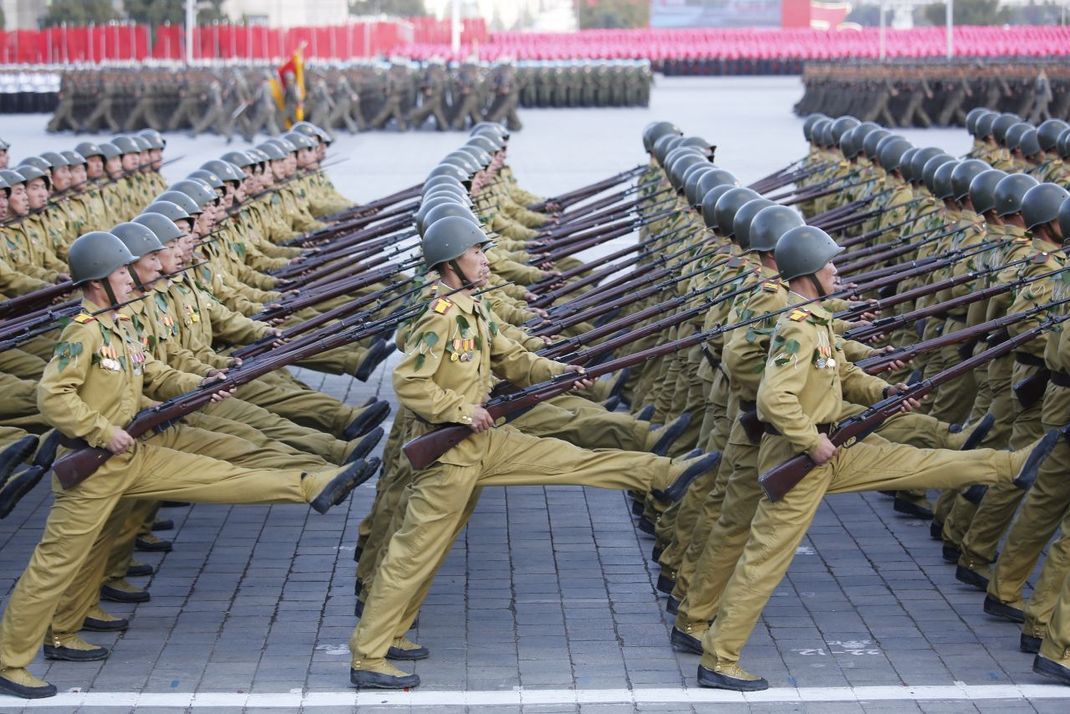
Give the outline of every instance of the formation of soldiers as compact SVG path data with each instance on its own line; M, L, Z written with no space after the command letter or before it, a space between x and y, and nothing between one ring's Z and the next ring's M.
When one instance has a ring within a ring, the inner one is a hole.
M646 60L580 60L553 62L518 62L517 74L521 87L521 107L645 107L649 105L650 90L654 80L650 63Z
M969 110L978 107L986 107L1014 113L1036 123L1052 118L1070 120L1070 69L1064 63L966 62L941 63L807 63L803 71L804 96L795 106L795 113L801 116L819 112L833 116L850 115L890 127L963 126Z
M699 656L698 684L740 691L765 690L768 681L741 668L742 650L826 493L885 490L899 513L928 520L959 580L986 591L984 612L1022 625L1021 649L1035 655L1033 670L1070 685L1070 567L1064 535L1056 538L1028 602L1024 583L1056 528L1070 529L1070 488L1063 472L1070 453L1070 303L1063 240L1070 232L1070 196L1065 188L1070 126L1056 119L1019 129L1019 118L978 109L967 118L976 145L963 161L852 117L807 117L805 158L747 187L714 162L714 146L663 121L648 125L641 136L650 163L569 193L546 199L521 189L506 162L511 133L502 124L481 123L416 186L359 207L340 198L318 168L331 137L312 123L244 152L230 152L159 194L160 136L115 137L109 149L78 146L79 157L42 155L6 172L4 294L26 303L79 289L59 336L24 329L52 323L55 304L2 319L0 333L17 339L5 365L4 486L0 506L18 503L9 490L54 469L53 514L0 620L0 691L24 697L49 697L57 690L27 670L43 640L49 659L87 661L110 654L78 633L130 627L100 607L100 597L142 602L150 595L125 579L148 571L130 559L139 539L152 549L159 500L308 503L324 512L380 469L370 456L388 408L381 401L353 410L277 371L290 363L363 377L397 346L404 352L391 377L399 408L384 449L373 507L360 526L356 551L359 624L352 635L350 682L359 688L414 688L420 678L394 665L433 656L409 635L437 571L487 486L578 484L630 491L639 528L650 535L674 625L668 646ZM98 230L71 229L84 194L100 195ZM639 227L637 243L585 263L577 255Z

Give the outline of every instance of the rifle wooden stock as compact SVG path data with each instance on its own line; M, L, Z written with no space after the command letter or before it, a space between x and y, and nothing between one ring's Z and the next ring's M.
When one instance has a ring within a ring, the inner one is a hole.
M354 206L324 217L320 220L328 223L340 221L355 216L362 216L379 211L383 207L395 204L418 195L424 186L422 182L368 203Z
M68 293L75 288L69 280L65 282L43 288L11 298L4 300L0 303L0 318L5 317L9 314L18 313L29 308L49 304L56 298Z
M847 448L862 440L880 426L887 418L901 411L902 404L908 399L918 399L939 385L965 374L992 359L1009 353L1019 346L1033 339L1043 331L1067 319L1064 315L1058 318L1049 318L1039 325L939 372L930 378L918 382L903 392L879 401L864 412L839 423L829 435L829 439L835 446ZM779 501L807 475L817 464L804 452L767 471L759 477L759 483L770 501Z
M645 167L641 165L637 166L596 182L559 195L528 207L531 210L540 211L545 209L548 203L553 203L563 208L570 204L578 202L588 197L599 193L630 179L643 171Z
M350 220L305 234L296 237L281 244L285 246L310 247L331 242L343 234L347 235L353 232L366 227L370 224L388 219L399 220L403 217L408 218L418 207L418 202L408 204L392 210Z
M916 217L912 217L898 222L882 228L879 227L858 236L848 238L840 242L841 247L848 248L858 244L865 243L881 236L888 232L931 216L942 211L942 207L931 210ZM901 208L911 205L917 201L913 200L892 208ZM890 209L885 208L886 211Z

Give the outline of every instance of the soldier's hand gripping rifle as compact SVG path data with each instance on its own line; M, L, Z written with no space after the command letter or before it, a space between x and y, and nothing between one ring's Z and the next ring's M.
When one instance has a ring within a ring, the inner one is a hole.
M920 399L938 386L966 374L992 359L1003 356L1064 321L1070 316L1050 317L1039 325L939 372L912 385L904 391L879 401L860 414L840 422L829 435L829 440L837 447L848 448L859 442L878 428L890 417L902 411L905 401L913 399ZM780 500L818 465L804 452L761 474L759 483L768 498L775 502Z
M58 298L71 292L74 288L70 280L38 289L15 297L0 301L0 319L10 314L23 312L23 311L52 303Z

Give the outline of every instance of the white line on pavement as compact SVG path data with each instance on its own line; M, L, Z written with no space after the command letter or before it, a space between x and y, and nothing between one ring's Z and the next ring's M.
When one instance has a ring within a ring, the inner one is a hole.
M27 709L53 707L61 708L94 707L246 708L253 709L375 706L402 707L466 706L470 707L562 704L765 703L908 701L945 701L1070 699L1070 688L1059 685L971 685L956 683L951 685L773 688L763 692L745 693L695 688L659 689L517 689L505 691L477 691L417 690L406 692L367 691L248 693L210 693L64 692L52 698L28 701L0 696L0 707L21 705Z

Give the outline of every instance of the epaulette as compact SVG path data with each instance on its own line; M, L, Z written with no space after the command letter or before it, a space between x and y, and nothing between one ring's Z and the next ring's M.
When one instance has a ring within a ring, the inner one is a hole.
M789 315L788 318L793 321L801 321L805 319L811 315L808 311L800 309L793 309Z
M80 324L85 324L96 321L96 317L88 313L81 313L73 317L74 321Z
M763 291L770 293L776 293L779 288L779 284L775 281L764 281L761 285Z
M1041 251L1031 256L1031 262L1034 264L1044 264L1048 261L1049 253Z
M439 298L432 304L431 309L438 314L445 314L449 309L453 307L453 303L445 298Z

